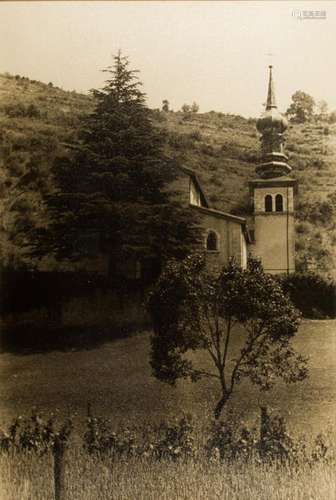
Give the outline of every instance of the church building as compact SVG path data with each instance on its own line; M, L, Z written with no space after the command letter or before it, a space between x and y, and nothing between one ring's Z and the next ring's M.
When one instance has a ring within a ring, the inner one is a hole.
M265 111L257 122L257 129L261 135L261 163L255 167L256 178L249 182L250 193L253 206L253 217L249 228L245 218L235 216L225 212L211 208L197 176L193 171L181 167L178 181L180 194L191 209L196 210L199 215L200 223L203 229L203 243L208 263L212 266L222 267L232 258L244 268L247 262L248 255L260 259L265 272L274 274L289 273L295 271L294 196L297 192L297 181L289 176L292 169L287 163L288 159L284 152L284 133L288 125L286 118L281 115L277 108L275 97L272 70L270 66L267 100Z
M186 209L196 213L203 233L202 246L209 267L218 269L224 266L233 258L242 268L246 268L248 256L260 259L265 272L273 274L287 274L295 271L294 197L297 192L297 181L289 176L292 169L287 163L288 159L284 152L284 133L288 125L286 118L278 111L275 97L272 70L270 65L266 110L257 121L257 129L261 136L261 160L255 169L256 178L249 182L250 197L254 212L247 218L239 217L211 207L204 190L196 173L187 167L177 167L176 178L169 187L172 201L176 197ZM142 263L130 260L118 264L119 271L128 279L142 279L146 272ZM109 256L105 256L98 263L101 273L108 275Z

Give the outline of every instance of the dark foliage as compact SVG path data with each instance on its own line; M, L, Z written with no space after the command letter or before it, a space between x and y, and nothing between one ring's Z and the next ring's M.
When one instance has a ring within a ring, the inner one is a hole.
M128 459L133 456L140 456L155 460L174 460L185 459L194 455L195 451L193 432L194 428L191 416L184 416L180 419L169 422L165 421L153 426L148 426L146 430L133 429L126 427L112 430L111 422L105 419L94 417L90 414L87 419L87 429L84 435L84 447L89 453L101 456L107 455L114 459Z
M80 140L71 156L57 158L54 164L53 171L56 188L46 198L50 223L36 231L32 240L33 254L38 256L54 253L58 259L68 258L79 261L83 257L89 257L104 253L110 255L111 273L115 273L121 263L131 258L139 260L153 258L163 261L171 256L182 257L196 239L196 226L190 214L185 214L179 205L171 203L166 188L176 176L175 164L164 155L165 134L153 127L150 110L145 106L145 95L141 90L136 71L130 70L128 60L119 53L114 59L114 66L105 70L109 77L103 90L92 90L96 105L94 111L83 120L79 136Z
M13 450L37 453L41 456L50 450L53 451L61 445L65 447L68 442L73 429L73 423L71 419L68 419L57 429L54 417L51 417L46 420L39 414L33 411L30 417L26 418L19 417L14 420L10 426L7 432L2 431L0 435L0 451L7 451Z
M295 466L306 464L312 467L317 464L331 464L335 462L334 447L324 434L317 435L311 446L307 448L307 440L303 437L296 439L288 433L285 421L280 415L270 413L266 407L261 407L259 429L238 422L232 416L227 416L225 420L212 422L209 428L204 429L202 436L196 434L195 425L191 416L183 416L172 421L163 421L159 425L113 428L110 421L88 415L86 431L83 436L83 447L88 454L103 458L107 456L115 461L127 461L132 458L141 460L173 462L179 462L191 459L202 460L205 453L208 461L216 461L246 463L252 460L254 465L267 463L284 464ZM6 430L0 430L0 453L10 452L36 454L41 456L51 452L55 461L55 480L61 481L66 463L64 453L71 443L70 439L74 427L73 418L69 418L57 427L54 417L45 419L34 411L29 418L17 417Z
M67 351L73 349L89 349L100 345L106 341L124 337L148 325L148 321L143 304L145 295L146 283L140 280L125 280L118 283L118 287L103 276L96 273L72 272L53 272L1 271L0 278L2 294L1 299L0 312L4 320L0 333L0 351L5 352L23 353L30 352L46 352L52 350ZM139 305L139 318L130 320L125 313L124 320L111 320L102 325L89 324L78 326L74 325L68 326L64 325L63 311L66 306L73 298L81 300L95 299L98 293L103 293L110 297L121 311L126 311L130 303ZM36 313L40 319L36 322Z
M313 98L308 94L302 91L296 91L292 96L292 102L290 106L287 111L287 113L292 121L299 123L303 123L311 120L313 116L314 112L315 102Z
M183 262L173 262L168 265L158 281L149 299L149 309L153 323L154 334L151 340L151 364L154 376L174 386L178 378L190 378L193 382L204 377L210 377L217 380L221 395L214 412L217 419L233 392L235 387L243 378L247 378L264 390L270 389L277 379L282 379L287 383L303 380L307 375L306 360L293 349L291 343L299 324L299 315L275 279L263 272L260 263L250 259L247 270L243 270L233 262L223 268L219 274L212 274L207 270L202 256L187 257ZM206 371L186 356L187 351L203 350L208 354L212 369ZM244 332L239 356L233 356L231 351L232 337L239 334L239 329Z
M330 280L327 280L316 274L315 273L294 273L282 278L282 285L286 293L290 295L292 301L305 317L318 319L325 318L336 318L336 283Z

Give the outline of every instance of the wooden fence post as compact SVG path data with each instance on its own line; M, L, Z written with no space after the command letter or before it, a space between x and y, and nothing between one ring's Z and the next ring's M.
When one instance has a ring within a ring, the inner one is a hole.
M53 447L54 469L54 488L55 500L65 500L65 444L60 439L56 439Z

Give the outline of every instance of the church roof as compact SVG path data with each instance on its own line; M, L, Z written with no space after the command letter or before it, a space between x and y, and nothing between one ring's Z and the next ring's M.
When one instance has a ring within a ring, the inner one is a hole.
M243 230L244 235L247 242L251 243L252 241L251 235L248 229L246 219L243 217L236 216L226 212L212 208L210 207L197 174L191 169L187 167L178 166L178 169L190 177L195 184L199 190L203 198L204 203L200 206L191 204L189 206L194 209L203 214L208 215L215 217L232 221L241 225Z
M205 207L209 207L209 203L206 195L203 189L200 181L196 173L191 169L187 167L182 166L178 166L178 169L189 176L193 181L199 190L203 199L203 204Z
M223 218L230 219L240 224L246 224L246 219L242 217L237 216L215 209L212 208L195 205L190 205L194 208L204 213L218 217Z
M189 205L194 209L204 214L224 219L240 224L242 228L245 239L247 243L252 243L252 237L250 232L247 226L247 222L245 218L237 216L215 209L194 205Z

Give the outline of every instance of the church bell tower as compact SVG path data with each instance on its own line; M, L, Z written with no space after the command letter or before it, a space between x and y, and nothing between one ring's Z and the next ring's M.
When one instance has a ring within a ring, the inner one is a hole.
M294 216L294 196L297 191L297 181L289 176L292 169L287 162L288 158L284 152L284 139L283 135L288 125L286 118L280 114L277 108L275 97L272 70L272 66L269 66L269 80L266 107L265 111L257 122L257 129L261 135L261 162L256 168L257 178L249 183L251 196L253 200L254 232L254 243L252 249L253 256L260 259L265 271L274 274L289 273L295 271L295 239Z

